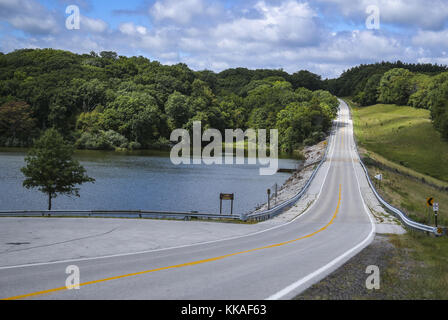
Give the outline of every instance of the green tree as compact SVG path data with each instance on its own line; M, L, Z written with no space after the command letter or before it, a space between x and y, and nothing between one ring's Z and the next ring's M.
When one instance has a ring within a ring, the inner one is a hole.
M363 106L373 105L377 103L378 97L378 87L379 87L382 76L381 74L375 74L370 77L365 86L363 91L361 91L355 96L353 100Z
M314 91L322 88L322 81L320 76L318 75L305 70L300 70L302 71L297 72L290 76L290 81L295 89L301 87L303 87Z
M431 117L433 121L434 126L442 135L444 139L448 140L448 72L440 75L434 79L434 84L429 94Z
M14 142L14 140L19 139L23 141L27 140L31 136L35 130L36 126L36 120L32 116L31 107L25 102L20 102L12 101L4 104L0 107L0 133L3 138L12 138Z
M389 103L401 105L406 105L412 92L412 83L411 81L413 74L408 70L400 68L395 68L385 73L382 78L380 82L379 91L379 101L385 103Z
M51 210L52 204L52 199L57 197L58 194L74 195L79 197L79 189L75 186L87 182L94 182L95 180L86 175L86 171L77 161L72 159L74 151L73 146L65 142L62 136L54 129L49 129L37 140L25 159L26 165L21 170L26 177L22 185L27 189L34 188L38 188L38 190L48 195L48 210Z
M176 91L170 95L165 106L165 111L167 115L170 122L171 129L182 128L185 123L189 120L190 116L190 112L187 101L187 97Z
M108 130L113 130L123 135L130 141L136 141L143 145L155 140L159 137L159 131L161 127L162 119L162 115L158 107L155 99L150 95L144 92L138 91L120 95L116 98L103 113L103 129Z

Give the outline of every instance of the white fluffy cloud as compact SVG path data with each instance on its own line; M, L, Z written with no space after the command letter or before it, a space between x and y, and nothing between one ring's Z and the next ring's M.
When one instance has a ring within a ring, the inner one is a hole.
M120 24L119 29L121 33L131 36L142 35L146 35L147 33L147 28L143 26L137 26L133 23L131 22L127 22L129 23L124 23Z
M225 23L219 25L210 33L214 38L227 40L230 38L235 41L222 41L221 44L224 47L228 46L232 47L232 44L242 44L239 42L252 43L269 43L279 45L289 44L296 45L306 45L317 41L319 37L319 29L314 19L316 14L307 3L299 3L295 1L287 1L277 6L269 5L263 1L259 1L253 8L259 13L259 18L248 18L244 17Z
M53 15L49 12L39 3L33 0L0 0L0 20L9 22L14 28L32 34L43 34L54 33L57 29L57 22Z
M360 21L365 21L367 15L366 10L370 5L374 5L378 7L380 11L380 17L382 22L409 27L414 27L424 29L440 29L444 27L448 19L448 1L444 0L361 0L357 1L347 0L316 0L321 3L328 5L332 8L336 7L344 16Z
M384 60L395 61L448 63L448 29L441 26L448 13L445 2L434 0L425 1L409 0L361 0L357 2L338 0L301 1L297 0L251 0L226 8L216 0L212 2L204 0L159 0L145 9L149 23L125 20L119 22L116 30L103 20L82 15L80 30L68 30L64 29L65 15L58 16L33 0L0 0L0 18L7 22L13 30L21 30L30 34L19 37L8 34L0 38L0 50L5 52L24 47L52 47L82 53L91 51L112 50L122 55L142 55L167 63L185 62L195 70L208 69L218 71L232 67L265 68L282 68L290 73L304 68L327 77L334 77L350 67L362 63L371 63ZM377 4L381 9L382 28L378 30L367 30L363 25L366 4ZM397 29L384 26L387 21L402 27ZM360 24L351 22L359 17Z
M81 15L80 18L80 28L85 30L86 31L96 33L100 33L105 32L108 28L108 24L102 20L100 19L95 19L91 18Z
M191 23L195 17L199 17L203 18L206 16L213 16L219 14L218 8L212 4L207 3L205 0L159 0L150 8L149 12L156 22L168 20L178 24L185 25Z

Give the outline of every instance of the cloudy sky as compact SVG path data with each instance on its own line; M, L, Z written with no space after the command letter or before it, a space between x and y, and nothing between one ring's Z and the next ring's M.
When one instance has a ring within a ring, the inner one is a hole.
M282 68L291 73L305 68L326 77L336 77L343 71L358 64L382 61L426 62L448 64L448 0L326 0L307 1L289 0L142 0L0 0L0 51L5 53L21 48L58 48L80 53L109 50L128 56L140 55L169 64L183 62L196 70L207 69L217 71L232 67L263 68ZM77 5L80 13L80 29L66 29L67 8L71 5ZM367 28L366 20L373 24L371 5L379 9L379 29Z

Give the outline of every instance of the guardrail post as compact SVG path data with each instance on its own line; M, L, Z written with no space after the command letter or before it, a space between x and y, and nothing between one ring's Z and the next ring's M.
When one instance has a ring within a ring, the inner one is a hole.
M268 203L268 210L270 210L270 198L271 190L269 189L267 189Z

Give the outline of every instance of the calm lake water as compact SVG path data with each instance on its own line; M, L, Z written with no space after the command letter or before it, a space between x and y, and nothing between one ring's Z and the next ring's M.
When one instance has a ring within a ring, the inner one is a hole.
M80 187L80 198L76 197L58 196L53 202L53 210L152 210L175 211L195 211L213 213L219 213L219 193L235 193L234 213L238 214L252 211L259 204L266 202L266 190L277 183L281 186L291 174L281 173L271 176L259 176L260 165L184 165L176 166L172 164L167 153L143 151L145 152L122 154L113 152L93 151L76 152L76 157L87 170L88 175L96 179L95 184L87 183ZM28 190L22 187L24 177L20 171L24 164L25 151L6 151L0 150L0 210L47 210L47 197L36 189ZM290 159L279 159L279 168L295 168L299 161ZM223 201L223 213L230 213L230 201Z

